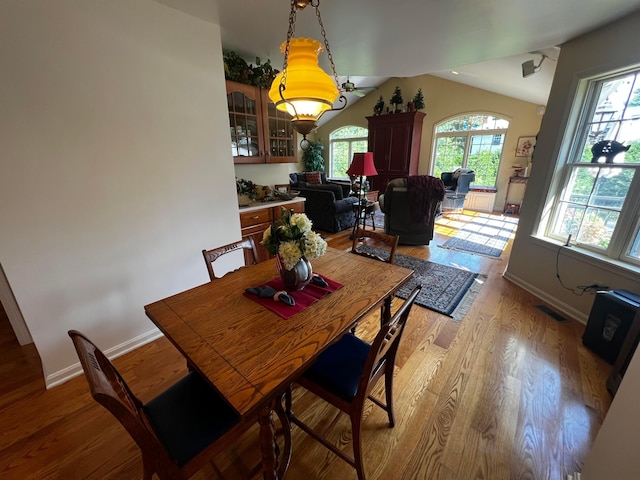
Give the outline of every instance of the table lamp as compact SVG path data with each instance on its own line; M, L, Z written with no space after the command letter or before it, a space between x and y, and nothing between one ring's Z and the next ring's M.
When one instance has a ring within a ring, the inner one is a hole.
M350 176L360 176L360 189L358 193L359 199L363 190L363 177L378 175L373 160L373 152L367 152L365 153L354 153L351 164L346 172Z

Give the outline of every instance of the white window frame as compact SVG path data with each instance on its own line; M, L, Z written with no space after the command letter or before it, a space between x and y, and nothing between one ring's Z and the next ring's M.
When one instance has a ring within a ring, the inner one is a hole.
M368 143L368 128L355 125L344 125L331 132L329 136L329 162L328 177L335 180L349 180L349 176L341 177L333 175L334 163L333 153L334 151L333 144L339 142L346 142L349 144L348 153L348 165L350 165L353 158L353 153L364 153L359 149L355 150L354 143L365 141L363 142ZM337 138L333 138L333 135L340 130L345 128L358 128L363 130L367 133L361 137Z
M558 180L550 191L547 201L550 211L548 218L541 226L545 238L565 243L569 238L556 234L552 231L565 190L570 182L573 171L578 168L595 168L599 170L613 167L617 168L632 169L636 172L630 184L607 248L598 248L580 241L572 235L571 244L576 251L593 254L607 262L629 264L635 267L640 266L640 259L628 255L635 241L640 235L640 167L640 163L595 164L580 162L588 131L601 90L603 82L635 73L640 77L640 64L623 71L609 72L581 80L574 101L573 110L579 112L577 118L566 130L560 150ZM616 140L616 138L607 138L607 140Z

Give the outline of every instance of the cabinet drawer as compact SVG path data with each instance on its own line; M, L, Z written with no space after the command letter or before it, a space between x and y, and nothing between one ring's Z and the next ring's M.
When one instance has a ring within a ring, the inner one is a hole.
M293 213L305 213L305 206L304 202L298 202L286 205L286 208L295 212ZM277 210L277 215L280 215L280 207L277 207L273 210ZM276 214L275 212L274 215Z
M266 208L260 210L249 212L240 213L240 217L241 227L243 228L267 222L268 223L272 221L272 214L270 208Z
M262 240L262 235L265 230L270 226L271 226L271 222L264 222L266 223L257 224L242 228L241 232L243 237L253 235L259 233L260 235L259 240Z

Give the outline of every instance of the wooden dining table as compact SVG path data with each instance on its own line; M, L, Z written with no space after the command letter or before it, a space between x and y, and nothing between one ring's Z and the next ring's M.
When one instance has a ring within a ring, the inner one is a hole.
M273 411L286 389L323 351L370 313L385 304L389 307L394 294L414 274L411 270L328 247L326 254L312 262L314 272L342 284L341 288L328 294L291 318L286 319L243 294L246 288L261 286L277 276L274 259L234 271L220 278L145 306L145 313L186 358L189 365L199 371L243 418L258 418L260 426L260 439L264 477L271 480L284 476L291 452L285 452L286 465L277 464Z

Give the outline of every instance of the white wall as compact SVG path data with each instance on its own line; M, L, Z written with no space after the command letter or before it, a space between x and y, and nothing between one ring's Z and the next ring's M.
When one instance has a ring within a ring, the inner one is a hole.
M200 250L241 238L229 141L219 26L190 16L151 0L119 0L101 1L61 0L43 2L6 0L0 6L0 138L2 171L0 178L0 261L40 354L47 383L51 385L63 379L77 359L66 330L79 329L94 339L101 348L121 352L158 335L156 329L144 313L144 305L208 280Z

